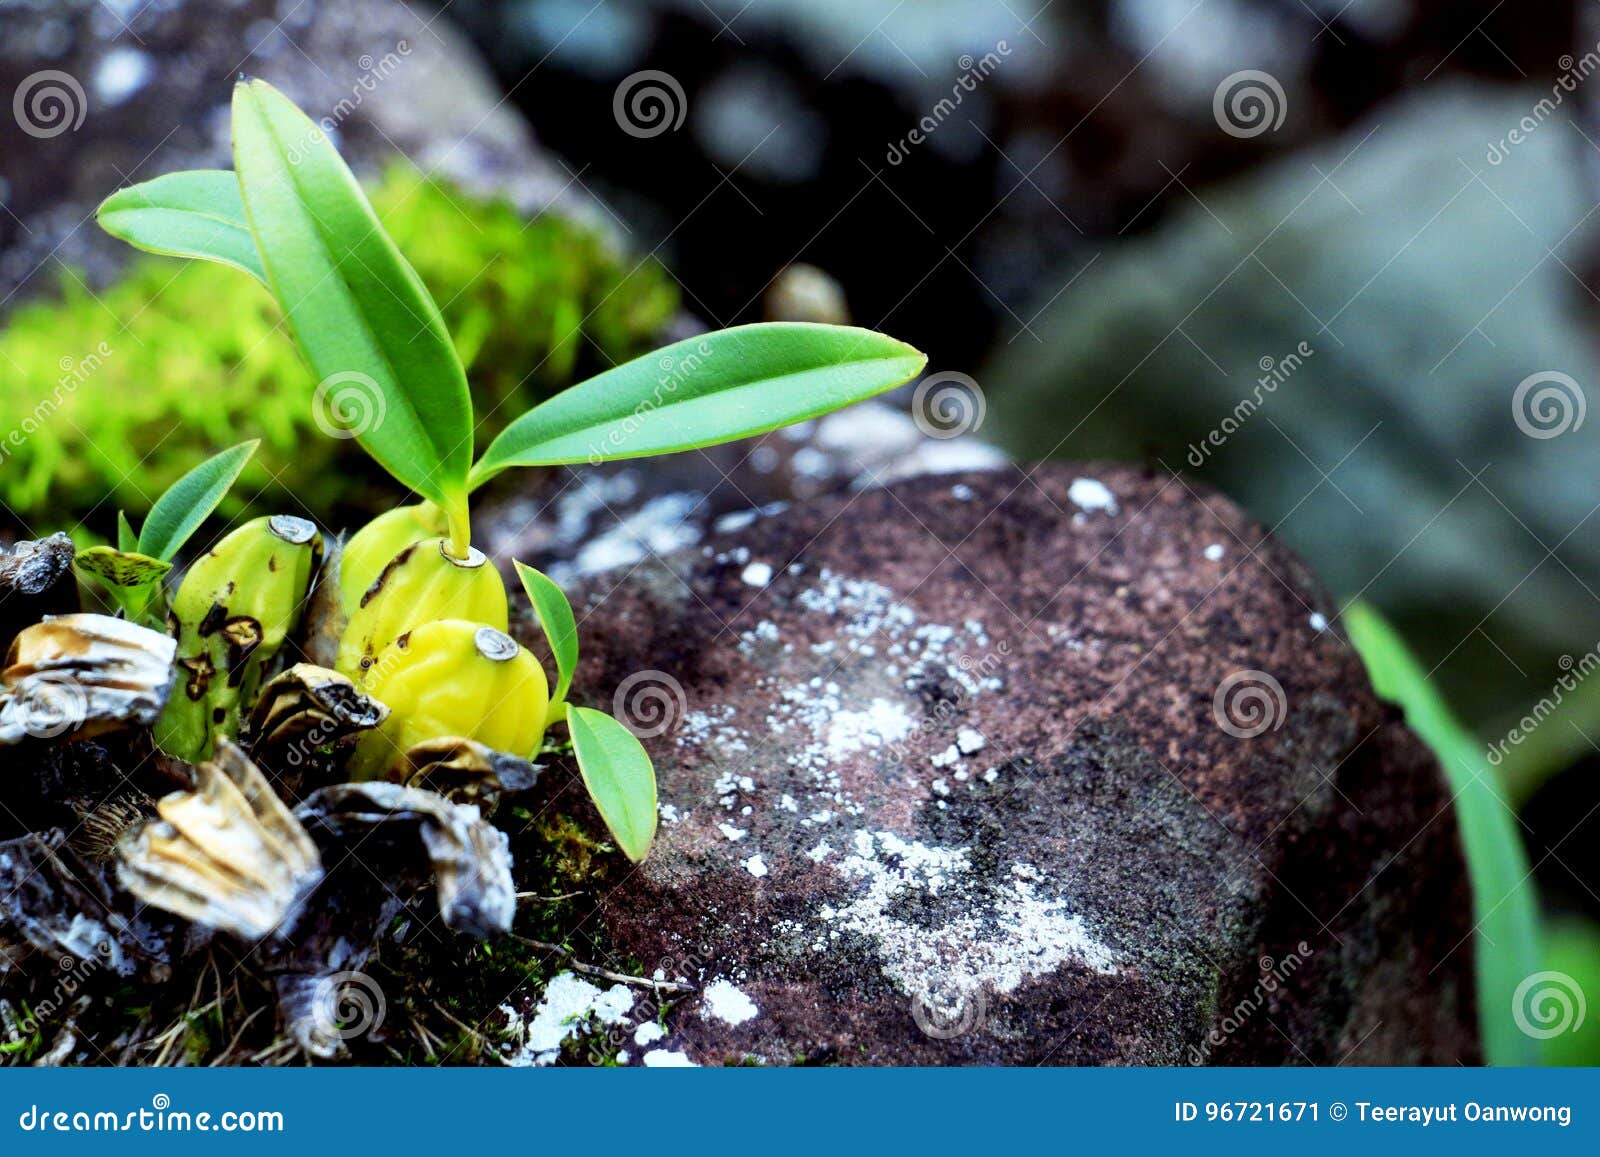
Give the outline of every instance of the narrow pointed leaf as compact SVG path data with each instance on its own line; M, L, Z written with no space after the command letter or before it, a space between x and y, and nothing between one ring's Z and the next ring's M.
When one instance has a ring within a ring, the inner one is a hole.
M138 538L137 552L164 561L170 561L227 494L259 444L258 440L251 440L228 449L206 460L180 478L158 499L145 520Z
M136 589L157 581L172 569L172 563L135 552L125 552L102 544L76 553L75 564L81 572L93 575L111 586Z
M587 790L621 850L635 863L643 860L651 847L657 827L657 794L653 767L640 741L619 722L601 711L575 706L568 711L567 720L573 746Z
M198 170L172 173L119 190L106 199L97 210L97 221L106 232L140 249L156 253L215 261L245 271L266 285L266 277L255 242L246 219L236 174L222 170Z
M125 553L138 552L138 535L134 530L124 510L118 510L117 522L118 549Z
M754 435L829 412L903 384L921 371L927 358L902 342L865 329L804 323L770 323L737 327L686 339L610 370L571 388L517 418L496 438L473 470L472 481L477 486L508 467L588 463L681 451Z
M359 185L322 130L274 88L259 80L236 85L233 106L234 157L246 212L268 279L301 349L321 383L314 405L352 432L381 466L406 486L451 512L463 509L472 452L472 409L465 375L433 299L383 229Z
M579 642L576 622L569 600L557 585L543 573L517 561L515 566L521 582L533 605L558 667L558 679L552 702L557 703L565 701L579 657Z
M1455 719L1415 658L1377 611L1364 603L1354 603L1345 612L1346 627L1379 696L1400 704L1410 727L1433 749L1451 791L1473 893L1479 1025L1486 1061L1497 1066L1539 1065L1540 1042L1518 1027L1517 987L1544 967L1538 911L1526 852L1512 811L1480 742Z

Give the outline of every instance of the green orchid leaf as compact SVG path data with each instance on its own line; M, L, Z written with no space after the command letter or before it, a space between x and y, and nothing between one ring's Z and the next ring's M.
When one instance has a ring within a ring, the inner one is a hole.
M574 706L568 711L567 720L573 747L585 785L599 812L623 852L635 863L642 861L648 853L657 828L657 798L654 772L650 759L638 739L614 718L598 710Z
M110 586L128 589L137 589L158 581L172 569L172 563L137 552L127 552L107 546L96 546L77 552L74 563L80 571L95 576Z
M260 80L238 83L233 102L233 155L246 213L272 289L312 370L321 380L315 402L320 420L355 438L380 465L404 485L449 512L453 537L465 537L466 481L472 458L472 409L466 378L435 302L386 233L354 177L322 130L278 91Z
M227 494L259 444L259 440L249 440L209 458L181 477L156 501L145 521L138 537L137 552L162 561L170 561Z
M125 511L119 509L117 519L118 550L124 553L136 553L138 549L138 536L128 519Z
M901 385L920 373L926 356L902 342L865 329L805 323L770 323L736 327L680 341L580 383L518 417L495 439L472 471L472 485L479 485L508 467L590 463L675 452L751 436L826 413Z
M246 272L264 284L268 283L255 242L246 219L236 174L222 170L198 170L172 173L117 191L100 204L96 214L99 225L108 233L140 249L161 254L215 261Z
M515 562L516 571L532 603L557 665L558 679L551 703L563 702L570 688L579 657L579 642L576 621L570 602L560 588L543 573L520 562Z
M1404 643L1375 609L1359 601L1345 610L1346 629L1363 660L1378 696L1401 705L1409 725L1434 750L1452 793L1473 892L1480 1033L1487 1062L1499 1066L1537 1065L1541 1058L1540 1042L1519 1029L1513 1012L1521 984L1544 968L1538 911L1528 861L1515 818L1482 745L1451 715L1440 694Z

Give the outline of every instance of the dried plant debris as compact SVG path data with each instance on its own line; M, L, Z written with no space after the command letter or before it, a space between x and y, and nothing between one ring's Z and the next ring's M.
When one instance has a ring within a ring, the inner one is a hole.
M8 548L0 548L0 649L6 648L18 632L48 615L71 614L79 609L78 589L71 570L76 551L68 535L58 533L44 539L18 542Z
M219 738L214 758L195 767L193 789L168 795L156 803L158 818L123 835L115 865L119 882L145 902L206 927L222 930L251 941L288 929L308 894L324 876L318 849L260 771L232 742Z
M12 640L0 678L0 744L16 744L30 738L83 739L126 726L149 727L159 717L172 683L175 641L164 634L106 615L81 613L54 616L22 629Z
M84 863L67 845L64 832L55 829L0 843L0 977L25 964L34 953L47 954L54 968L69 957L121 975L145 974L148 979L164 980L168 973L167 929L156 916L134 912L112 888L103 867Z
M515 889L511 875L511 857L506 835L483 820L476 806L454 804L436 793L382 781L326 787L310 795L294 812L326 850L331 844L358 845L362 861L382 860L397 867L416 866L418 850L424 851L431 867L444 923L455 930L483 937L509 931L515 908Z
M454 803L476 805L484 819L492 818L505 795L521 795L533 790L542 769L524 759L494 750L474 740L455 737L446 737L416 744L400 755L382 777L390 782L431 791Z
M299 786L308 777L329 780L342 762L341 751L355 734L380 726L389 715L387 706L361 691L349 678L331 669L300 662L266 683L252 713L245 742L258 765L274 776L291 797L299 794Z

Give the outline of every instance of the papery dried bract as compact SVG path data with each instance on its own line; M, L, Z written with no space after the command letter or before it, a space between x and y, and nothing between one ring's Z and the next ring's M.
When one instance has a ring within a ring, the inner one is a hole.
M155 631L104 615L82 613L52 617L23 629L13 640L0 675L0 744L14 744L26 738L84 738L125 726L151 726L160 715L173 680L174 639Z
M126 834L119 847L116 873L120 882L145 902L200 924L253 941L285 928L323 874L320 854L303 827L278 797L258 768L230 741L218 739L215 758L194 768L194 789L168 795L157 802L158 819Z
M398 840L419 838L431 865L443 919L447 927L481 937L508 932L515 910L515 889L511 875L511 857L507 835L483 820L476 806L453 804L435 793L386 782L334 785L314 792L294 812L325 845L328 840L357 841L369 856L392 849Z
M541 769L525 759L494 750L474 740L457 737L445 737L416 744L395 759L382 777L387 781L434 792L455 803L476 805L485 819L494 815L504 795L524 793L534 787Z
M252 759L275 776L298 782L307 771L322 765L337 765L339 748L355 735L383 724L389 713L387 706L361 691L348 677L329 669L302 662L270 680L261 690L247 729L247 743Z

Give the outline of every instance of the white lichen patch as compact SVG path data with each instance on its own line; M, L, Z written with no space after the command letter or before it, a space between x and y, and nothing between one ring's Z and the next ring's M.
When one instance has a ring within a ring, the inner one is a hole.
M1108 487L1098 480L1086 478L1076 478L1069 486L1068 499L1081 510L1088 513L1099 512L1115 515L1119 509L1115 497Z
M1310 615L1309 622L1310 628L1319 633L1324 632L1328 626L1328 620L1322 613L1317 612Z
M1077 965L1108 975L1120 967L1116 953L1092 934L1079 916L1068 912L1066 902L1040 895L1041 873L1030 865L1015 865L1009 878L996 882L977 878L967 848L937 848L885 831L857 831L849 854L834 866L856 889L856 897L844 907L823 907L813 950L822 951L844 931L872 940L882 973L907 995L928 1000L947 1000L951 993L985 991L1003 994L1013 991L1026 979L1047 974L1065 965ZM915 922L898 913L903 899L918 895L941 899L942 922L928 923L926 912Z
M1217 562L1223 559L1225 552L1223 545L1220 543L1212 543L1205 548L1203 554L1208 561Z
M746 565L741 572L741 581L747 585L758 587L764 587L770 583L773 575L773 569L770 564L762 562L751 562Z
M646 1047L664 1038L665 1031L660 1024L654 1021L650 1021L639 1025L634 1034L635 1044L641 1047Z
M761 853L757 853L743 861L744 868L752 877L761 878L768 875L769 869Z
M655 1049L645 1053L642 1058L642 1062L645 1067L698 1067L684 1052L675 1050Z
M736 1026L755 1018L759 1013L759 1009L747 995L726 979L719 979L706 986L703 992L702 1015L707 1019L718 1019L731 1026Z
M613 1026L622 1022L633 1008L635 995L627 986L619 984L603 990L570 972L561 972L551 979L532 1018L523 1023L510 1006L502 1006L514 1034L521 1036L521 1049L506 1060L513 1066L546 1066L559 1059L563 1044L587 1029L597 1026Z
M843 711L836 715L828 729L826 744L827 753L830 758L837 759L867 747L876 747L901 741L912 732L914 721L905 705L878 698L872 701L865 710Z

